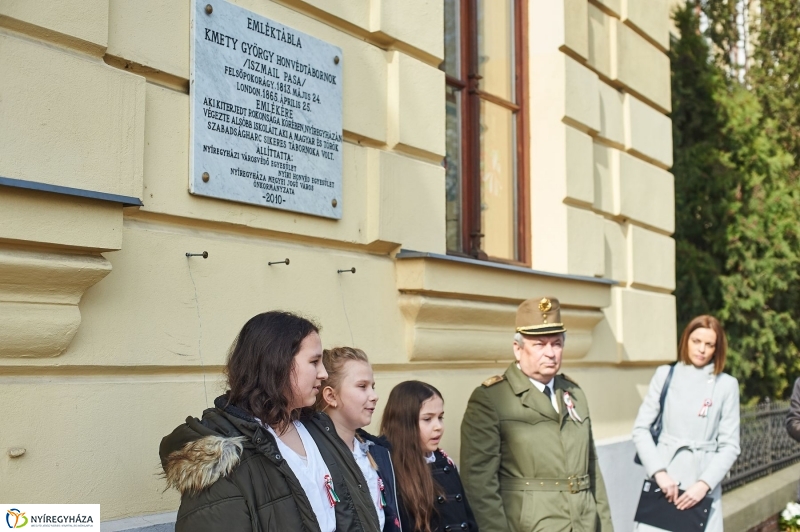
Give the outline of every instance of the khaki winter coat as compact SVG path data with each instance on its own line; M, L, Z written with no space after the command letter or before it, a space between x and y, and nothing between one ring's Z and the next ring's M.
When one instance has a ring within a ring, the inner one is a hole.
M613 532L608 501L596 454L591 427L591 418L585 395L577 385L562 375L555 376L554 387L561 411L556 413L549 399L533 385L515 364L511 364L503 376L488 380L471 395L461 427L461 473L466 492L481 532ZM570 417L563 399L565 391L569 393L581 422Z
M318 522L302 487L286 461L282 457L273 436L246 413L232 406L226 406L222 396L215 401L218 407L204 412L202 421L192 417L161 441L160 454L168 485L179 490L182 496L175 527L176 532L320 532ZM330 419L325 414L317 414L302 421L315 441L331 473L335 489L341 500L336 506L337 532L379 532L379 520L365 480L350 451L338 436Z

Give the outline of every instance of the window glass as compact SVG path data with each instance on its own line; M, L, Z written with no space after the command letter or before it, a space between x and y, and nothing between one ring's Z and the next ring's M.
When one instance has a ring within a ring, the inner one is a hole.
M460 78L459 65L460 55L459 51L460 43L460 0L444 0L444 45L445 59L443 65L443 69L447 75L456 78Z
M446 156L445 161L446 175L446 225L447 249L457 250L461 248L461 134L461 91L449 85L446 90Z
M484 235L482 249L491 257L513 260L517 258L516 247L517 224L516 226L517 185L515 177L515 119L513 111L484 100L481 102L480 139L480 168L481 228Z
M513 80L514 76L514 58L513 53L514 27L513 14L514 6L512 0L478 0L477 22L478 34L478 73L482 78L479 85L481 90L514 102Z
M446 74L446 156L444 161L446 184L446 235L448 252L468 255L481 259L528 261L526 217L521 217L518 192L526 177L518 175L521 163L517 159L520 148L518 135L524 135L522 128L525 102L521 97L517 76L525 77L524 53L516 48L524 30L518 23L526 18L526 0L442 0L444 9L444 60L440 67Z

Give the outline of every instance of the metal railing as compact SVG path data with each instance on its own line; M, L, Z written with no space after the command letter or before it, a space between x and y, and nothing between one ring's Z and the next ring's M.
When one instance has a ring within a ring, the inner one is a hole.
M800 444L789 436L785 428L785 421L789 406L789 401L767 401L754 406L741 407L740 443L741 453L726 478L722 483L723 492L743 485L800 461Z

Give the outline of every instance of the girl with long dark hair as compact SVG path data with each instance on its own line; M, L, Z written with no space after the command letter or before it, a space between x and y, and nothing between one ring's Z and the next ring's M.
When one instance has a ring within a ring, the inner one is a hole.
M378 532L378 519L368 491L360 482L360 472L349 450L337 436L329 417L312 412L322 380L328 377L323 365L319 327L305 318L286 312L273 311L254 316L242 328L229 354L225 370L229 391L215 400L215 407L205 411L201 419L190 417L161 442L160 455L168 485L179 490L182 496L175 527L176 532L209 532L222 530L240 532Z
M391 443L397 481L400 518L404 532L477 532L478 528L463 489L460 477L454 463L439 447L444 430L444 401L440 392L431 385L418 381L406 381L399 384L391 391L382 417L381 432Z

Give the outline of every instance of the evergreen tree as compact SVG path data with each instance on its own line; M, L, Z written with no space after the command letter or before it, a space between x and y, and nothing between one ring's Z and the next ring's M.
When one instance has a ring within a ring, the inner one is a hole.
M796 160L800 160L800 3L796 0L702 0L702 10L708 21L707 35L714 44L715 58L730 73L742 70L746 72L743 82L758 98L763 108L765 117L774 121L779 126L774 132L774 137ZM791 178L796 182L800 174L800 168L789 169Z
M781 144L796 160L800 162L800 3L796 0L760 0L759 10L748 29L756 44L752 53L753 64L748 73L747 81L757 95L764 108L765 115L779 125L773 132ZM791 180L797 184L800 170L795 166L789 172Z
M790 128L780 120L791 120L788 104L780 117L774 111L775 107L749 79L739 81L732 47L741 42L735 31L735 3L722 0L707 0L702 4L709 21L707 33L716 47L713 54L700 30L696 4L689 2L674 15L681 36L671 50L673 89L674 171L676 184L677 297L679 328L696 314L707 313L719 316L728 331L730 371L740 380L744 400L785 396L794 377L800 374L798 355L800 312L800 234L797 224L800 213L800 194L794 174ZM781 90L794 95L788 81Z
M797 223L800 212L800 193L789 183L788 174L793 165L793 158L784 151L777 140L774 122L764 117L761 106L756 96L741 85L733 84L727 97L718 99L728 119L722 135L727 144L725 152L726 160L738 175L735 198L729 205L731 221L727 229L725 274L721 277L723 302L719 315L729 335L729 350L730 370L741 382L743 399L779 398L789 392L790 378L800 374L800 360L798 356L798 317L800 310L796 305L800 288L797 277L800 272L800 229Z
M720 278L724 271L726 260L726 234L729 221L729 204L732 200L736 179L725 160L720 134L725 122L715 99L725 90L724 79L719 69L709 61L710 52L706 40L699 32L699 21L690 3L675 13L675 22L681 37L673 46L670 53L672 72L672 106L675 190L676 226L676 292L679 332L695 316L702 314L715 314L722 308L722 287Z

